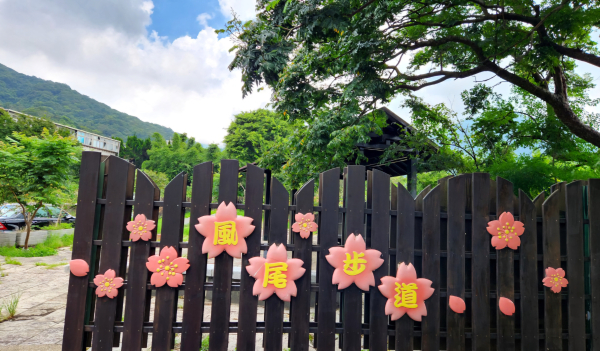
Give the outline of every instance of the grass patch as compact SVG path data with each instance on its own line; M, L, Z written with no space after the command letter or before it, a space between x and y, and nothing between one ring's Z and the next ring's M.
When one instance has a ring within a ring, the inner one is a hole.
M39 257L52 256L58 253L57 248L72 246L74 234L60 236L51 234L50 234L43 243L37 244L37 245L26 250L22 248L18 248L14 246L10 246L0 247L0 256L15 257Z
M73 225L70 223L61 223L58 225L53 224L43 227L41 227L40 230L47 230L51 231L52 230L71 229L73 228Z
M8 314L5 316L0 316L0 321L8 320L13 318L16 314L17 307L19 302L22 295L23 294L19 292L19 293L12 294L7 300L3 301L1 305L0 306L0 314L4 309L7 313Z
M17 265L21 266L22 264L21 262L11 257L5 257L5 263L8 264Z
M53 264L50 264L42 262L37 262L36 261L35 266L42 266L46 268L47 269L51 269L56 267L63 266L67 264L66 262L57 263Z

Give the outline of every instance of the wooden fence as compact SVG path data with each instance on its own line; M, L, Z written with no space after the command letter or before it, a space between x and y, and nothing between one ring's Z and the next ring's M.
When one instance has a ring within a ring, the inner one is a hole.
M313 180L305 184L293 197L276 178L270 178L263 169L248 164L245 180L245 203L236 206L253 219L254 231L247 239L248 253L242 257L240 279L233 280L234 259L225 253L215 257L211 280L207 272L207 255L201 253L204 239L194 227L199 217L210 214L221 202L237 201L239 164L235 159L221 161L218 202L211 202L213 165L204 162L193 169L191 201L186 203L187 174L180 174L167 185L161 202L160 190L145 174L126 161L112 156L102 163L99 153L85 151L82 158L73 259L83 259L91 265L88 277L70 276L63 344L63 350L81 350L90 345L94 351L110 350L121 343L123 351L151 347L153 351L171 350L177 337L181 350L198 351L203 337L209 336L210 350L253 350L263 347L267 350L336 350L458 350L600 350L600 179L556 184L547 198L541 193L533 202L522 191L515 197L512 184L504 179L491 180L489 174L477 173L442 179L436 187L424 189L414 200L404 187L392 185L387 174L357 166L326 171L319 176L317 206ZM366 237L367 246L383 252L384 264L374 272L377 286L382 276L394 275L399 262L413 263L419 276L432 280L435 292L426 302L427 316L415 323L407 315L392 323L384 313L386 299L375 286L367 293L353 285L339 292L332 282L333 267L324 259L330 247L342 245L349 233L359 233ZM258 320L259 301L251 292L255 281L245 270L249 257L262 256L272 243L285 244L295 258L301 258L307 271L296 283L299 291L288 305L274 295L264 302L264 320ZM186 248L190 266L180 288L150 286L146 260L163 246L173 246L181 253ZM511 212L526 225L519 250L494 250L486 229L488 222L504 211ZM139 213L158 221L159 208L163 208L161 241L152 240L131 242L125 224ZM112 268L126 281L115 299L95 297L93 276ZM316 214L319 228L315 239L303 240L289 229L295 212ZM541 284L546 267L564 267L570 285L557 295ZM510 317L499 312L497 297L507 297L516 303L516 313ZM452 312L447 305L449 295L459 296L467 303L464 315ZM237 320L230 319L232 292L239 296ZM191 211L188 242L183 241L185 210ZM183 299L183 314L177 317L178 297ZM213 310L209 318L202 318L207 305ZM257 342L257 334L263 334L263 345ZM341 234L337 220L344 217ZM212 300L207 304L207 292L211 292Z

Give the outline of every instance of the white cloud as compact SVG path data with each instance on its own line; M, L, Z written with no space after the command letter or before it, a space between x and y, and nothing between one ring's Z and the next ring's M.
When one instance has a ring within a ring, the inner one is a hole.
M221 11L226 18L232 18L232 9L237 13L240 19L245 20L249 20L254 18L256 14L256 0L218 0L220 7Z
M239 71L230 72L227 67L233 57L228 51L232 44L228 38L219 39L212 28L206 27L194 37L186 36L175 39L170 43L155 32L148 34L145 28L151 21L153 2L138 0L108 0L100 2L81 2L77 0L56 0L40 2L33 0L0 1L0 63L25 74L68 84L74 89L114 108L148 121L168 126L178 132L186 132L202 143L216 142L221 143L233 114L241 111L262 107L269 101L269 91L258 92L243 100L241 96L241 75Z
M200 13L202 14L198 15L197 20L202 27L204 28L208 27L208 23L207 22L208 20L213 18L213 16L211 14L207 13Z

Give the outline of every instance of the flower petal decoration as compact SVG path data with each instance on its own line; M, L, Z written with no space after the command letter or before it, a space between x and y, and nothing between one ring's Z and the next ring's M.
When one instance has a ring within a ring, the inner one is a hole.
M267 252L266 258L258 257L249 258L249 265L245 268L249 274L256 279L253 289L253 295L258 295L260 301L265 300L275 293L281 300L289 302L292 296L296 296L297 292L297 287L294 281L298 279L305 273L306 269L302 267L304 262L299 259L288 259L285 245L280 245L272 244L269 248Z
M399 319L405 314L415 321L421 321L423 316L427 316L427 310L424 301L432 296L435 290L431 287L432 281L424 278L417 278L416 270L412 264L399 263L396 277L388 276L381 278L382 284L378 286L381 293L388 299L385 306L385 315L391 315L391 321Z
M84 260L80 259L73 259L75 260L71 260L69 264L71 273L76 276L81 277L85 276L87 275L89 271L89 267L88 263Z
M208 253L208 258L216 257L225 251L232 257L239 258L248 251L245 239L253 232L255 226L251 225L253 218L242 216L237 216L237 210L233 203L226 205L223 201L217 209L215 215L209 215L198 218L199 222L195 227L199 233L205 237L202 249L202 253Z
M449 298L449 305L450 309L456 313L461 314L466 310L466 306L465 302L462 298L452 295Z
M153 272L151 279L151 284L160 287L166 283L171 287L175 288L179 286L183 283L183 273L190 267L188 258L182 258L178 257L178 254L174 247L169 247L165 246L161 250L159 255L150 256L146 264L149 271Z
M550 287L554 293L559 293L563 287L567 287L569 281L563 277L565 277L565 271L561 268L556 268L548 267L546 270L546 276L543 280L543 284L547 287Z
M96 275L93 281L97 287L95 292L98 297L102 297L106 296L112 299L118 295L118 290L123 284L123 278L117 277L115 271L109 268L104 274L100 274Z
M134 241L138 241L140 238L144 241L149 241L152 237L152 230L157 227L154 220L148 220L144 214L138 214L133 221L128 222L126 228L130 233L130 240Z
M380 251L372 249L367 250L365 242L361 235L350 234L346 240L344 247L333 247L329 249L329 255L326 255L326 259L335 269L332 278L332 284L338 284L338 290L345 289L353 283L359 288L365 291L369 291L369 286L375 286L375 280L373 271L381 266L384 262Z
M499 302L499 308L502 313L508 316L514 315L515 311L515 306L513 301L509 299L504 297L500 297Z
M317 231L318 225L314 221L314 215L311 213L304 214L300 213L296 213L295 218L296 222L292 226L292 231L300 233L301 238L305 239L309 239L310 232L314 232Z
M499 219L488 222L487 231L493 236L491 240L492 245L498 250L508 247L515 250L519 247L521 242L519 237L524 233L524 225L522 222L514 220L514 216L509 212L503 212L499 217Z

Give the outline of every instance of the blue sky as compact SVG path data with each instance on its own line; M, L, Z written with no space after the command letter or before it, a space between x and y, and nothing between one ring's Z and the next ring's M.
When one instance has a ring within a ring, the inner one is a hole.
M153 0L154 8L151 17L152 22L147 28L149 32L155 31L161 36L166 36L170 42L175 39L186 35L194 37L203 27L198 20L199 14L208 14L209 17L206 21L209 26L216 29L223 28L228 19L221 13L221 8L217 0Z

